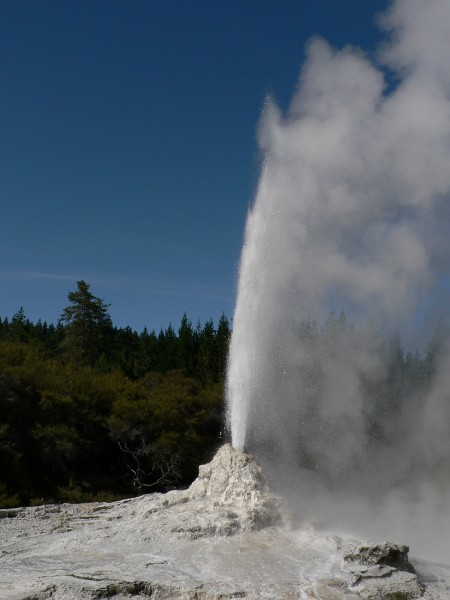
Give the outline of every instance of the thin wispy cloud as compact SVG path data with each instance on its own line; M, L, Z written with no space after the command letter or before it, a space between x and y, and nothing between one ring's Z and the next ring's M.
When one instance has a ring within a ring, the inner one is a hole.
M47 273L38 271L16 270L9 270L5 271L0 271L0 280L5 281L28 281L45 280L68 281L74 281L78 278L74 275L51 273Z
M53 282L68 282L75 285L76 282L83 279L92 285L116 291L139 292L143 294L149 294L166 297L181 298L198 298L231 301L231 297L226 287L218 287L199 282L180 283L140 278L126 278L107 275L70 273L52 273L39 271L21 270L5 270L0 272L0 281L9 282L35 282L39 280Z

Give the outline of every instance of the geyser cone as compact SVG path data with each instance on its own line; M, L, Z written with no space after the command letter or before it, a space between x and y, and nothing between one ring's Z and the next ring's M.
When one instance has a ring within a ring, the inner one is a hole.
M191 484L189 491L192 498L211 498L223 504L245 504L257 496L270 493L269 485L260 467L253 456L236 450L229 444L225 444L219 449L211 462L200 466L198 478Z
M209 505L215 513L228 509L233 509L232 526L228 532L233 533L238 530L257 530L269 525L280 524L283 520L287 512L281 500L272 494L266 479L260 467L256 462L253 456L237 451L228 443L220 448L211 462L200 466L198 478L192 483L188 491L190 500L203 502L203 512Z

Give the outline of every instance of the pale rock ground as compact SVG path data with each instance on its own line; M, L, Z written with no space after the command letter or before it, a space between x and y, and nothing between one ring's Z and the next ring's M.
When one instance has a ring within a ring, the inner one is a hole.
M237 452L228 444L220 449L211 463L200 467L199 476L188 490L148 495L112 503L99 503L34 507L0 511L0 576L0 600L69 600L113 597L117 600L129 600L132 596L149 597L156 599L205 600L237 598L337 600L351 598L402 600L421 597L427 600L450 600L450 567L412 560L417 574L413 573L406 554L407 548L391 544L371 545L317 532L312 528L297 523L281 500L272 494L260 469L251 456Z

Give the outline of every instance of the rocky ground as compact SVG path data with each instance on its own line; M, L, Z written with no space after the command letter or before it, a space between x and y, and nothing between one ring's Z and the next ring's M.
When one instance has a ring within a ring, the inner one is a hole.
M272 494L260 469L251 456L236 452L230 445L224 445L210 464L200 467L199 476L188 490L148 495L118 502L34 507L0 511L0 600L62 600L103 598L128 599L133 596L150 597L156 599L201 600L239 598L338 600L348 598L406 600L420 597L429 600L450 600L450 566L438 565L409 559L407 547L390 543L368 544L318 532L297 524L282 501Z

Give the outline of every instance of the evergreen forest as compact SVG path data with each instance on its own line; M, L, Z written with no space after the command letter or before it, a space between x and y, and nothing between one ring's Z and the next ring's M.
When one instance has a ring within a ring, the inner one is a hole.
M185 313L177 329L171 325L157 333L115 327L110 318L107 304L92 293L88 282L78 281L76 290L68 293L69 302L56 325L29 321L21 307L11 319L0 317L0 508L56 502L80 502L117 499L139 494L188 486L198 474L198 465L211 459L224 437L224 387L227 355L231 330L225 314L216 325L211 321L194 326ZM387 340L379 336L379 347L387 366L382 381L367 381L368 392L376 398L381 418L372 417L373 435L380 435L380 424L412 396L425 392L431 383L439 350L447 333L442 323L424 354L406 352L397 333ZM333 338L349 327L343 313L338 317L332 312L321 328L315 322L299 324L299 336L312 346L333 347ZM305 381L319 376L320 368L304 374Z
M69 304L62 312L58 325L29 321L21 308L10 320L0 318L0 507L59 502L82 502L96 500L111 500L152 491L163 491L188 484L198 475L198 465L209 460L221 442L223 418L224 379L230 329L227 318L223 315L216 328L212 321L194 326L185 314L177 331L170 325L156 334L145 329L141 333L113 326L106 303L92 294L89 283L78 281L76 290L68 294Z

